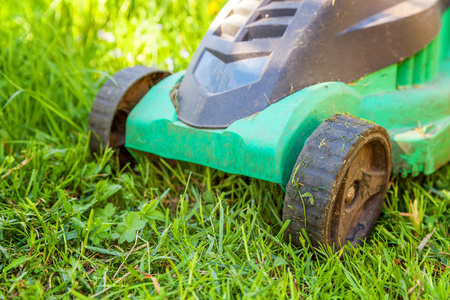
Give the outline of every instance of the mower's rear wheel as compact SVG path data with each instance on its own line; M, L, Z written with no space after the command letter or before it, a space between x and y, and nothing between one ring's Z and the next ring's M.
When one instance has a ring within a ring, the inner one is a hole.
M93 103L91 111L89 115L88 128L92 133L90 144L91 149L98 152L103 148L107 146L114 148L124 148L125 140L126 119L131 111L150 89L150 88L169 75L168 72L142 66L136 66L123 69L113 75L102 87ZM125 149L120 149L120 153L127 153Z
M329 245L336 250L347 244L357 245L369 235L379 215L388 188L391 171L392 152L389 136L385 129L375 124L353 117L345 115L337 115L323 122L309 138L299 156L286 189L287 191L284 203L283 220L292 220L286 231L285 237L296 245L300 245L299 235L304 228L313 246Z

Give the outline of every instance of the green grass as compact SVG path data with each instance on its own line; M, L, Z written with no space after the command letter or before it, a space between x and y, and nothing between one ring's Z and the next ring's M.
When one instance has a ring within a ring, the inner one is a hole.
M131 170L118 168L111 150L95 156L88 149L87 119L91 103L107 76L127 66L142 64L181 70L185 67L213 17L207 14L208 1L181 0L163 1L158 0L76 1L25 0L1 2L0 14L0 142L0 189L0 298L58 298L69 299L95 296L110 298L206 299L233 298L283 299L372 298L448 299L450 294L450 166L446 166L430 177L394 181L380 219L366 244L344 255L325 249L312 250L306 240L303 248L294 248L283 241L281 215L283 191L276 185L185 163L173 165L143 161ZM417 247L429 233L434 233L420 252Z

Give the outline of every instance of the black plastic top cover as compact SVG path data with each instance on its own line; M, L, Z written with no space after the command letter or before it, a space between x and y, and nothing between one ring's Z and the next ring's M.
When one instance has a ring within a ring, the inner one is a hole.
M351 82L361 77L414 55L434 39L439 33L443 11L449 6L450 0L243 0L230 0L212 24L193 57L179 88L177 103L179 119L191 126L205 128L226 128L233 122L261 111L292 93L317 83L331 81Z

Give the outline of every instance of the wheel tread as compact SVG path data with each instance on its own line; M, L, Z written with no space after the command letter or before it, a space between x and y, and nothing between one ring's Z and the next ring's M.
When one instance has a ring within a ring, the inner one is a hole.
M111 134L111 130L118 106L130 90L136 83L145 78L149 80L149 88L170 74L170 73L153 68L149 68L144 66L136 66L128 68L122 69L106 81L99 91L92 105L88 120L88 130L91 130L90 146L93 151L100 151L103 146L109 145ZM124 140L124 138L119 140Z
M337 193L336 183L342 168L356 143L361 142L361 139L375 132L379 132L386 136L389 142L389 136L383 128L375 124L347 115L337 115L323 122L312 134L303 148L295 165L293 173L287 185L283 213L283 220L292 220L285 233L286 240L291 235L291 241L300 247L298 236L302 229L305 229L309 236L313 246L317 246L321 243L330 244L326 231L334 203L331 203L331 195ZM299 194L304 195L308 193L313 196L315 202L301 200ZM306 214L306 227L304 218ZM296 184L298 181L302 185Z

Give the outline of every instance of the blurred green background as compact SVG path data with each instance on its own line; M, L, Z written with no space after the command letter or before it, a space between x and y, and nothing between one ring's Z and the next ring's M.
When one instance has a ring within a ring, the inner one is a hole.
M0 121L3 128L0 132L0 139L24 139L37 136L44 141L46 134L48 139L69 145L73 140L73 134L68 134L70 128L79 131L86 128L86 120L90 105L99 87L105 80L104 74L112 74L124 67L139 64L177 71L181 70L187 66L189 59L217 11L221 2L195 1L135 1L63 1L26 0L28 1L2 1L0 13L0 63L2 76L0 83ZM16 91L22 91L20 95L10 99ZM43 108L46 114L40 114Z

